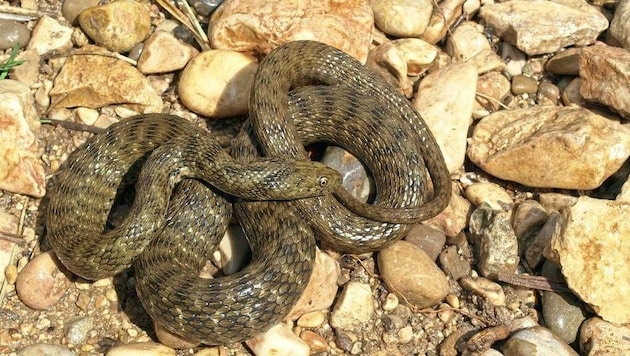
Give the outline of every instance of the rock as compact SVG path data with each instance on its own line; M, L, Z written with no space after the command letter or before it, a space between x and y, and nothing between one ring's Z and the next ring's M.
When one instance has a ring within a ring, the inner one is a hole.
M630 290L630 265L620 261L627 261L627 256L630 256L630 241L625 238L630 232L630 223L626 217L630 212L630 203L611 201L581 196L575 205L563 211L565 222L562 232L551 241L550 253L546 256L559 265L569 287L581 299L590 305L597 314L607 321L615 323L630 323L630 303L626 291Z
M295 40L316 40L340 49L364 63L366 59L372 37L373 19L372 11L367 0L327 1L306 2L301 0L273 0L261 2L256 0L226 0L212 15L208 32L212 48L259 54L267 54L277 46Z
M49 94L55 103L55 107L73 107L80 106L92 108L97 108L113 104L125 104L128 108L141 113L161 112L163 105L162 99L151 86L149 80L145 77L135 68L128 63L121 60L109 57L96 55L76 55L68 57L62 69L55 79L53 88Z
M560 96L560 89L555 85L550 82L544 80L539 84L537 94L539 99L544 98L550 100L553 105L556 105Z
M447 295L449 288L446 276L426 253L414 244L404 241L399 241L378 252L377 258L380 273L389 290L397 294L403 299L420 309L430 307L440 302Z
M465 259L462 255L458 253L458 249L457 246L452 245L447 247L440 253L439 257L439 261L442 268L453 280L457 280L465 276L469 275L471 271L470 262Z
M184 43L175 38L171 33L163 31L156 31L145 41L143 50L138 61L137 67L142 73L146 74L165 73L179 70L185 67L188 62L200 52L190 45Z
M134 45L142 41L148 37L151 25L151 21L148 7L139 2L127 0L120 0L103 5L91 7L81 12L78 18L82 30L97 44L113 52L117 52L122 53L130 51Z
M448 38L445 49L447 53L453 57L456 61L467 62L475 65L478 73L485 73L491 71L501 71L505 68L505 64L499 56L492 51L490 44L484 34L484 26L471 21L465 21L459 25Z
M471 116L475 99L477 72L473 65L466 63L455 63L432 73L426 76L421 82L416 96L413 102L413 106L420 113L435 136L445 159L449 172L454 172L460 169L464 162L466 149L466 139L469 127L472 122Z
M65 294L70 284L70 274L56 257L52 251L48 251L37 256L30 261L19 274L16 283L16 290L21 301L29 307L38 310L43 310L57 303Z
M559 211L563 209L569 208L577 203L578 198L572 195L560 193L543 193L539 194L540 204L547 209L555 210Z
M626 0L621 0L616 7L613 18L610 24L609 32L626 50L630 50L630 1Z
M86 339L88 337L88 333L93 329L94 325L94 319L91 317L80 317L70 322L66 326L66 338L67 342L75 345L79 345L83 343Z
M512 0L504 2L485 5L481 8L480 15L499 37L517 47L528 55L535 55L555 52L563 47L588 45L594 42L601 32L608 28L608 21L598 10L581 0L556 0L552 1L542 0Z
M556 54L548 60L545 65L545 69L549 72L558 75L568 75L575 76L579 75L579 66L580 58L583 52L583 48L569 48Z
M470 209L470 202L466 199L457 194L452 194L448 207L435 217L428 220L422 223L433 228L444 232L448 236L455 236L467 226L467 220Z
M565 106L575 106L582 107L586 106L586 100L581 96L580 92L581 82L582 82L581 78L577 77L572 80L564 89L561 96L562 102Z
M534 356L546 356L550 355L563 356L578 356L578 354L560 339L547 329L539 326L521 330L512 335L504 345L501 350L505 356L519 356L523 355Z
M474 163L487 172L499 178L514 181L528 186L573 189L594 189L619 168L630 154L630 130L617 121L608 119L585 109L572 107L539 107L533 108L500 111L483 118L475 128L469 141L468 156Z
M294 334L286 324L280 323L270 329L266 332L246 341L246 343L252 350L256 356L274 355L281 356L310 356L310 350L308 344Z
M433 5L430 1L426 0L372 0L370 4L374 13L374 20L377 28L389 35L396 37L420 37L427 27L431 18L433 11Z
M502 74L497 72L489 72L478 77L476 93L477 91L476 101L474 106L473 117L478 118L486 116L492 112L497 111L504 100L510 93L510 83L506 77Z
M371 290L369 285L364 283L351 281L345 285L341 295L337 301L330 317L330 325L335 328L347 331L352 331L366 326L371 320L374 314L374 303Z
M61 11L64 18L70 23L74 25L78 25L78 17L81 12L86 9L95 6L99 5L99 0L64 0Z
M538 90L538 84L535 78L529 76L523 75L517 75L512 77L512 81L511 90L514 95L519 95L527 93L528 94L535 94Z
M173 333L168 330L158 322L153 319L153 327L158 340L161 344L167 347L175 349L187 349L196 347L200 345L199 342L190 340L183 336Z
M455 22L459 21L462 11L463 5L467 0L449 0L440 2L436 9L434 10L428 26L422 35L421 38L426 41L433 44L437 43L442 40L451 29Z
M248 102L252 80L258 66L255 58L238 52L223 50L209 50L201 53L190 61L181 74L178 86L178 93L183 104L191 110L205 116L218 117L227 117L240 115L248 113Z
M333 303L337 294L338 286L337 281L340 274L340 270L339 263L333 258L317 249L317 251L312 274L304 291L285 319L286 320L294 320L305 314L328 309Z
M514 213L512 219L512 224L516 235L519 240L519 245L525 245L525 241L529 240L533 236L539 231L548 219L549 214L543 206L538 202L534 200L526 200L519 204Z
M582 81L580 89L580 93L584 99L598 102L607 105L625 117L630 119L630 51L618 48L603 46L594 46L585 48L580 60L580 77Z
M459 281L462 287L466 289L471 291L476 294L483 297L494 306L505 306L506 302L504 292L500 285L490 280L483 277L479 277L475 278L466 276L460 279Z
M30 87L39 80L40 61L41 57L36 50L32 49L30 50L26 50L22 52L17 56L16 60L23 61L23 63L18 66L11 68L9 75L10 78L21 82Z
M23 24L19 22L11 20L4 19L0 19L0 50L4 50L13 48L17 43L21 49L23 47L30 42L31 35L29 29Z
M477 263L481 275L491 278L496 279L499 274L505 274L512 275L516 270L519 262L518 247L518 241L510 223L510 214L503 211L493 211L489 206L484 204L475 210L470 217L470 224L469 229L474 238L477 249Z
M512 209L514 205L512 199L505 189L498 184L486 182L480 182L478 183L474 183L467 187L465 191L466 198L475 206L479 206L485 203L493 210L498 211L508 211Z
M576 340L580 326L586 318L588 314L586 309L578 298L571 293L559 293L547 291L542 291L541 305L546 327L566 343L571 344ZM542 267L541 275L552 280L563 280L563 277L557 265L552 262L547 260Z
M561 231L563 223L563 218L558 212L553 211L538 233L526 241L524 241L518 246L522 246L522 250L524 250L523 256L528 266L532 269L536 269L544 261L543 252L550 245L550 241L558 235Z
M585 355L608 355L612 356L619 355L626 355L630 354L630 343L627 341L630 336L630 327L612 324L605 321L599 318L595 317L589 319L583 323L580 329L580 350Z
M305 330L300 333L300 338L309 346L311 354L315 353L319 353L328 351L329 349L326 339L314 332L310 330Z
M5 281L6 283L15 284L10 282L11 277L6 275L8 270L13 268L10 266L15 266L14 257L18 250L17 244L16 243L0 239L0 285L4 285ZM16 217L8 213L0 211L0 231L12 233L18 232L19 219ZM0 288L0 302L4 301L4 297L8 288Z
M527 63L527 59L525 54L517 48L506 42L503 42L501 47L501 58L508 63L506 64L505 72L508 77L523 74L523 69Z
M442 232L422 224L417 224L409 231L405 237L405 241L412 243L422 249L430 257L432 261L436 260L446 241L446 235Z
M116 346L112 347L104 354L107 356L124 356L128 355L147 356L176 356L176 350L167 347L158 343L152 342L144 342L142 343L133 343Z
M369 198L372 182L361 162L353 155L349 152L338 146L328 146L325 150L321 162L332 168L342 173L342 186L356 198L362 202L366 202Z
M72 48L72 43L71 38L72 32L72 28L60 24L57 20L45 15L41 17L33 29L31 39L28 43L27 49L35 49L39 55L43 55L55 51L63 52Z
M326 317L323 312L319 311L307 313L301 316L297 321L297 325L301 327L314 328L321 326L326 320Z
M66 347L57 345L47 344L40 344L42 343L26 346L21 348L16 352L16 356L35 356L33 355L42 356L73 356L77 355Z
M27 85L13 80L5 79L0 82L0 135L2 139L0 143L0 188L12 192L42 198L45 194L45 173L38 155L38 138L40 127L39 117L34 104L34 99Z

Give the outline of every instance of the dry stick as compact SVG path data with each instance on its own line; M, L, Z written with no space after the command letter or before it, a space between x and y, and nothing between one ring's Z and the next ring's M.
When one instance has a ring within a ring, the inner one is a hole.
M26 242L23 235L16 234L2 231L0 231L0 240L3 240L17 244L20 246L24 246Z
M197 20L194 16L186 15L168 0L156 0L158 4L159 4L169 13L182 24L189 29L202 49L202 50L206 50L210 49L207 38L202 30L200 25ZM188 6L189 10L191 8Z
M69 130L87 132L96 134L102 131L103 129L89 125L68 121L45 118L40 121L45 124L48 123L55 125L61 126L61 127Z
M4 19L24 22L32 20L37 19L47 14L48 13L36 10L27 9L18 7L4 5L0 5L0 19Z
M552 280L542 276L519 275L515 274L510 274L498 273L497 279L502 282L508 283L512 285L525 287L544 291L563 292L571 292L566 283L566 282L558 280Z
M442 311L453 311L459 313L472 319L475 319L484 323L487 325L494 325L491 321L458 308L450 307L442 308L438 310L430 309L429 308L421 309L418 308L414 305L401 293L395 288L391 286L391 284L387 283L387 279L381 275L377 275L373 273L364 265L362 260L353 255L348 255L357 261L371 277L378 279L382 279L388 286L395 293L403 299L403 303L405 304L415 312L419 313L428 314L436 314Z

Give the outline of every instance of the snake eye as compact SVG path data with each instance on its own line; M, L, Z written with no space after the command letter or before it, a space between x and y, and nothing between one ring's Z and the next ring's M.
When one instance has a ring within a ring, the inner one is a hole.
M320 187L326 187L328 183L328 178L324 176L320 176L318 179Z

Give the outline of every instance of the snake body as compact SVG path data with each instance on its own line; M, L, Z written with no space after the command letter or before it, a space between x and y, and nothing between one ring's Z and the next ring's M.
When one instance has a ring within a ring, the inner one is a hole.
M250 103L250 118L232 144L231 157L201 137L199 130L193 130L174 117L160 114L129 119L90 140L70 157L58 175L51 190L47 220L48 236L61 261L74 273L92 279L114 274L127 267L136 257L136 287L142 303L151 317L174 333L209 344L223 344L241 341L267 329L282 319L299 297L309 279L315 254L316 237L342 251L359 252L376 250L398 239L409 230L409 223L433 217L447 205L450 195L450 180L438 146L422 120L409 103L383 80L346 54L327 45L310 41L297 41L278 47L262 61L255 78ZM305 158L304 145L322 141L344 147L360 159L375 178L377 193L372 205L358 203L338 188L339 175ZM232 206L252 249L252 260L246 268L230 276L212 279L199 278L199 272L216 246L229 219L232 208L225 195L217 190L244 198ZM155 150L142 168L137 189L150 185L137 199L144 199L138 208L136 202L120 228L102 233L120 181L134 162ZM278 171L289 165L297 166L282 177L286 184L274 198L260 193L252 197L251 179L240 174L257 163L260 171ZM176 165L165 173L158 173L168 161L180 162L185 155L192 169ZM427 167L432 180L433 196L425 203ZM300 181L303 186L300 194L287 195ZM169 196L175 183L186 176L203 180L184 179ZM298 199L289 201L252 201L262 199ZM150 206L149 212L135 212L143 206Z

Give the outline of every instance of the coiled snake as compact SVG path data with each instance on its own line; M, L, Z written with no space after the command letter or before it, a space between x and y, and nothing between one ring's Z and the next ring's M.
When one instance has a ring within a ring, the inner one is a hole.
M230 157L217 143L183 119L165 114L143 115L121 121L89 139L84 146L73 152L53 179L47 216L47 235L60 260L75 274L92 280L113 275L134 264L138 294L149 316L174 333L209 344L224 344L245 340L279 322L299 298L311 274L317 238L343 252L374 251L403 237L413 223L435 216L447 205L451 190L449 176L437 144L416 110L388 84L345 53L314 41L297 41L278 47L262 61L254 79L250 101L250 118L232 144ZM340 173L307 159L303 146L317 141L341 146L356 155L373 175L377 191L372 205L357 203L339 185ZM198 275L229 223L232 207L251 245L252 261L246 268L230 276L208 279ZM130 212L121 225L110 231L104 231L107 218L123 177L149 155L136 184L137 194ZM432 180L433 196L425 203L427 167ZM226 193L240 197L232 206Z

